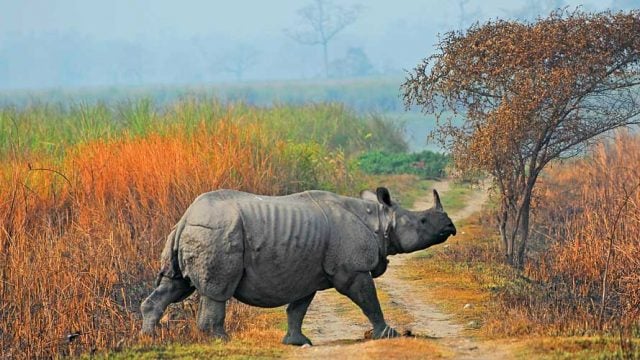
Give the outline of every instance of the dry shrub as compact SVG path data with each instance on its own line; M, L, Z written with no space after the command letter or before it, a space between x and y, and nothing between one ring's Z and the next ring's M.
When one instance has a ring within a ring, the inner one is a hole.
M588 299L591 326L607 328L614 326L618 322L637 322L640 317L640 136L623 133L618 135L615 141L597 146L589 158L575 163L572 167L557 170L569 172L563 187L573 187L576 192L573 200L558 205L567 220L552 230L551 235L558 240L551 248L549 263L551 269L567 286L570 293L579 298Z
M500 294L505 314L501 330L510 333L529 333L533 331L551 334L587 334L600 331L616 334L620 331L637 331L640 324L640 136L620 132L615 140L597 145L587 157L554 166L545 176L538 193L538 199L535 209L535 232L538 236L537 251L533 253L525 269L525 274L531 281L511 286Z
M293 177L287 172L292 159L283 155L286 145L265 137L257 125L246 125L241 128L226 121L189 130L177 125L161 134L152 132L143 138L125 136L119 139L90 141L69 148L63 158L56 160L45 154L25 152L0 164L0 276L0 351L6 357L53 357L116 347L136 341L140 322L139 303L151 290L152 279L158 270L158 259L166 235L192 200L200 193L218 188L231 188L266 194L276 194L289 190L287 182ZM251 323L255 311L237 304L232 306L228 316L230 329L239 331L261 325ZM160 339L182 338L199 339L192 326L173 326L171 332L161 331ZM75 332L82 334L69 343L66 336ZM193 305L182 305L188 314ZM168 319L178 323L184 319Z

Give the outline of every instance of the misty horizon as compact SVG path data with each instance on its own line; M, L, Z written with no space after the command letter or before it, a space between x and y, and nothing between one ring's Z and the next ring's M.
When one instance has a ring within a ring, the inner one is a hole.
M285 31L303 28L297 11L311 1L282 0L260 3L241 1L230 3L194 1L176 3L170 2L114 1L107 3L91 1L63 1L54 3L41 0L31 0L14 3L0 0L0 90L119 86L134 86L180 84L216 84L221 83L318 79L323 79L321 47L297 43ZM640 6L637 0L616 0L603 2L550 0L494 1L461 0L442 5L435 1L408 1L394 2L349 0L335 3L345 7L360 5L356 20L337 34L328 45L328 57L333 69L339 69L342 63L357 61L359 67L332 71L332 78L398 75L414 66L433 51L438 35L448 31L465 29L471 24L497 18L508 19L532 20L557 8L581 6L585 11L626 10ZM246 68L238 70L238 64L248 58Z

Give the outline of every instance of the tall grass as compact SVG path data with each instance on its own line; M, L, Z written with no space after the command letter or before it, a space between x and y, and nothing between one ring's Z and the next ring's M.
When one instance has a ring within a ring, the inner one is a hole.
M216 99L197 100L188 99L160 107L148 99L124 101L115 105L76 103L70 105L58 104L38 104L22 109L9 107L0 109L0 156L6 156L12 148L18 146L23 150L37 150L61 155L65 146L97 139L116 138L124 134L143 135L150 131L160 132L173 131L167 125L180 124L191 132L202 123L209 124L224 120L240 125L259 123L271 137L292 142L314 142L333 150L340 149L348 154L359 151L375 149L396 152L406 150L407 146L403 136L403 129L382 117L375 115L361 116L340 103L310 104L301 106L279 105L263 108L237 103L225 105Z
M551 284L568 299L573 313L563 326L580 330L593 329L608 331L616 331L621 327L635 326L640 332L640 136L621 132L614 140L595 147L589 157L554 169L545 181L538 207L538 230L550 244L548 250L540 254L531 274Z
M368 145L342 124L352 120L354 129L366 128L366 123L338 106L260 109L240 105L227 107L212 103L180 103L161 113L147 102L113 110L101 105L67 109L42 107L25 110L3 110L0 120L3 136L0 173L0 351L7 357L54 357L117 347L135 340L140 325L139 304L150 291L164 239L187 206L200 193L220 188L230 188L265 194L281 194L312 187L333 189L343 192L355 189L355 177L344 149L356 150ZM251 309L232 304L228 317L231 330L240 331L257 326ZM161 335L161 339L195 340L200 336L183 326ZM319 128L306 137L297 127L316 122ZM332 141L343 130L348 136L344 140ZM82 335L69 342L66 336L77 332ZM301 125L293 121L302 117Z
M2 281L0 288L2 299L2 349L5 354L22 355L29 357L52 356L60 351L65 354L76 346L86 349L111 347L118 341L135 333L137 326L137 307L143 295L149 291L149 280L158 267L156 260L164 237L191 200L199 193L220 187L233 188L264 193L278 193L281 189L276 174L285 170L271 164L266 148L262 146L256 130L223 123L189 138L179 131L171 137L154 134L142 139L126 138L119 140L97 141L73 147L55 172L46 169L48 165L33 162L31 169L23 164L12 164L2 169L3 177L12 180L0 189L3 201L0 213L3 223ZM64 348L63 336L79 330L84 337L68 349Z
M512 335L536 334L543 335L605 335L619 338L622 353L633 354L624 346L632 346L624 338L640 336L640 169L640 136L621 132L611 141L599 144L585 157L555 165L546 173L536 194L533 230L535 242L522 276L511 277L495 294L498 308L488 321L490 333ZM496 264L501 261L494 255L500 251L496 248L481 256Z

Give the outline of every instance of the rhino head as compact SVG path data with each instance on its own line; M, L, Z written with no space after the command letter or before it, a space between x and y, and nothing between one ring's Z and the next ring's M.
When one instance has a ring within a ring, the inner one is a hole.
M375 194L369 191L364 191L361 195L362 199L378 202L389 221L385 231L385 237L389 237L388 254L392 255L396 253L407 253L421 250L445 242L450 235L456 235L456 229L452 221L444 210L437 191L433 189L434 204L432 208L422 211L411 211L403 208L391 200L389 190L380 186Z

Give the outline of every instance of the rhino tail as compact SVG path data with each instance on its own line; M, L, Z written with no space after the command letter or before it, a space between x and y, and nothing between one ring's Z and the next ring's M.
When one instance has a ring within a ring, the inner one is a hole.
M185 222L182 218L172 229L172 230L168 236L161 257L161 269L158 274L155 283L156 288L159 285L163 277L167 277L173 279L178 279L183 277L179 266L178 257L178 249L179 239L184 227Z

